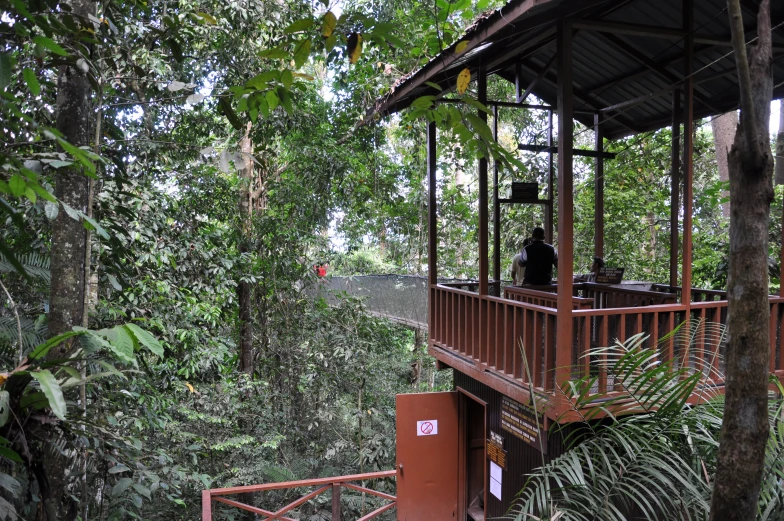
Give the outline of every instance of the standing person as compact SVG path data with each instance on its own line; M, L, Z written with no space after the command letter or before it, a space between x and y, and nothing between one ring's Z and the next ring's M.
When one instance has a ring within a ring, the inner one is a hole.
M557 265L557 252L553 246L544 242L545 238L545 234L544 229L540 227L535 227L532 233L531 243L522 250L519 265L526 268L523 283L527 285L549 285L552 281L553 267Z
M513 257L512 263L510 269L510 274L513 281L513 285L522 285L526 268L520 265L520 259L522 254L522 250ZM526 238L523 242L522 249L523 249L530 244L531 240L530 238Z

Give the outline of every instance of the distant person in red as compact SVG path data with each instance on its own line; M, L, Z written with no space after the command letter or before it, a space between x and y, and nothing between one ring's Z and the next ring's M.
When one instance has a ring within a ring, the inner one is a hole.
M314 269L316 273L319 278L322 278L326 276L327 272L328 265L326 264L319 264L314 266Z

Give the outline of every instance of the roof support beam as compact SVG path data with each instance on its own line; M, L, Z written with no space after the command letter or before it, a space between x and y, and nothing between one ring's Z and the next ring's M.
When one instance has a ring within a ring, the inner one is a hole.
M428 196L429 200L428 209L428 279L429 285L433 285L437 284L437 206L436 196L437 192L436 175L437 166L436 131L436 123L434 121L427 124L427 150ZM430 317L434 316L432 306L430 312ZM429 305L432 305L432 299L429 299Z
M480 297L488 295L488 234L489 219L488 210L488 162L486 157L480 157L478 164L478 182L479 256L478 265L479 293ZM484 104L487 100L487 76L485 67L480 64L477 80L478 93L477 97L479 102ZM486 124L487 120L487 112L479 111L478 115ZM484 310L480 318L480 328L484 322ZM482 338L480 329L480 339Z
M595 150L577 149L572 149L572 154L576 156L606 159L615 159L616 154L614 153L605 152L599 149ZM554 147L546 145L534 145L520 144L517 149L521 150L535 152L558 153L558 147Z
M684 83L683 142L682 159L683 171L683 227L682 282L681 303L690 305L691 299L692 269L692 209L693 187L693 133L694 123L693 119L694 105L693 95L694 79L692 75L693 69L693 51L694 39L692 35L694 26L694 0L683 0L683 15L684 31L691 35L686 37L684 48Z
M678 228L679 220L680 198L680 138L681 118L680 101L681 93L680 89L676 89L672 95L671 167L671 190L670 213L670 276L669 283L671 287L678 286L678 257L679 243L678 238L679 232Z
M594 181L595 214L594 215L594 256L604 258L604 172L603 129L601 125L602 119L602 114L596 114L594 117L594 131L596 158L595 164Z
M555 62L557 57L557 53L554 53L550 60L546 63L544 67L541 71L531 82L526 89L525 92L520 95L517 99L518 103L523 103L533 90L537 84L544 76L548 72Z
M574 118L572 26L565 20L559 20L557 32L557 54L558 58L557 79L558 133L558 246L559 254L557 263L558 273L557 314L558 331L556 341L555 366L555 385L559 386L571 379L573 328L572 310L573 276L573 178Z
M653 60L644 53L614 34L608 33L600 32L601 37L633 59L640 63L650 70L656 73L666 80L672 83L680 83L684 78L671 72L661 65L656 64ZM695 94L695 97L714 112L719 113L720 111L711 105L710 101L704 96Z

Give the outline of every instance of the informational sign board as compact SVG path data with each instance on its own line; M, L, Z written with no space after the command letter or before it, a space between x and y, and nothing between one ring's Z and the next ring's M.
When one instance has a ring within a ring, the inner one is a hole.
M534 410L504 396L501 401L501 429L507 432L536 448L546 455L547 451L547 439L546 432L540 431L544 421L544 416L539 414L538 422Z
M537 202L539 201L539 183L519 182L512 182L511 199L512 202L526 203Z
M595 282L600 283L616 284L620 284L622 280L625 268L608 268L604 267L599 269L599 271L597 274Z
M438 434L438 421L434 419L430 420L417 421L417 436L432 436Z
M499 467L506 470L507 466L506 461L507 452L503 448L504 438L500 435L491 430L490 433L490 437L487 441L487 446L486 453L488 458Z
M500 501L502 498L502 469L492 461L490 463L490 493Z

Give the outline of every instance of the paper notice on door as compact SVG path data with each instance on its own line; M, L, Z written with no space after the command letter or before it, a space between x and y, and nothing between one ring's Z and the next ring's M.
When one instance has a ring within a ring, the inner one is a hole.
M502 480L502 470L500 466L491 461L490 464L490 490L491 494L499 500L503 499L502 498L501 488Z

